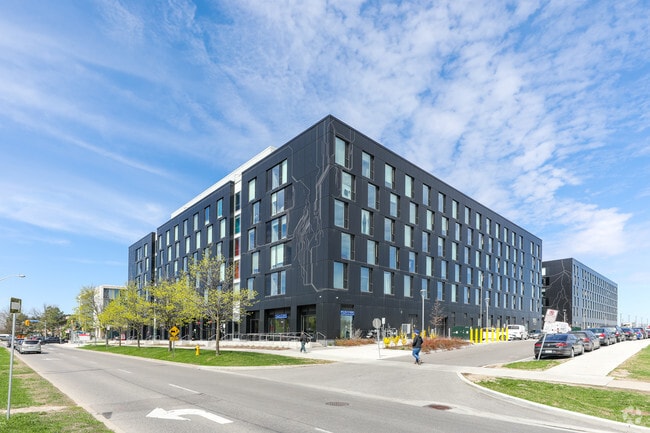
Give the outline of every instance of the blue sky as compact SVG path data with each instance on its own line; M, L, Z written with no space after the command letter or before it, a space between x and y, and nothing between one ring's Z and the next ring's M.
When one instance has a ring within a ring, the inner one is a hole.
M128 246L166 221L176 209L267 146L279 146L326 115L334 115L543 239L544 260L573 257L619 284L619 309L623 321L650 320L650 117L650 26L648 1L523 2L393 1L170 1L166 2L74 1L46 2L9 0L0 5L0 276L26 273L26 279L10 278L0 282L0 301L8 306L10 296L23 298L23 311L54 304L71 313L82 286L126 283Z

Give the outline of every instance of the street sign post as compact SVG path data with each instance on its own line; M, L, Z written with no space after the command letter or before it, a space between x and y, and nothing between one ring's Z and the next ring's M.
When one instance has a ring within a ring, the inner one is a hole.
M8 391L7 404L6 419L9 420L10 416L11 401L12 385L12 376L13 368L15 336L16 314L21 312L21 307L22 301L18 298L10 298L10 312L12 315L12 322L11 347L10 361L9 372Z

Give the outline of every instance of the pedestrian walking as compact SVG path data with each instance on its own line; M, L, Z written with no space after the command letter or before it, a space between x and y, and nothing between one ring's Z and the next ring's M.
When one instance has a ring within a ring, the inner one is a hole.
M423 342L423 340L418 330L415 330L415 337L413 338L412 345L412 355L413 355L415 359L415 363L419 365L422 363L419 355L420 353Z
M310 340L308 335L303 331L301 334L300 339L301 346L300 351L301 352L307 352L305 344Z

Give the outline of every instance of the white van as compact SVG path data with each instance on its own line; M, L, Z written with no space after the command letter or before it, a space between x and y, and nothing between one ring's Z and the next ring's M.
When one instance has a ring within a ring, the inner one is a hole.
M513 324L507 326L508 338L510 340L516 339L523 340L528 340L528 331L524 325L519 325Z
M571 326L566 322L551 322L544 324L543 331L548 334L567 333L571 331Z

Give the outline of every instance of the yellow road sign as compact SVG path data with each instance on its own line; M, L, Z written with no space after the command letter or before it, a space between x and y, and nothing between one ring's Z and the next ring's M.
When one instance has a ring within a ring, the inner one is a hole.
M177 336L170 336L169 339L171 341L178 341L179 339L179 337Z
M173 326L169 331L170 336L173 337L177 337L180 331L176 326Z

